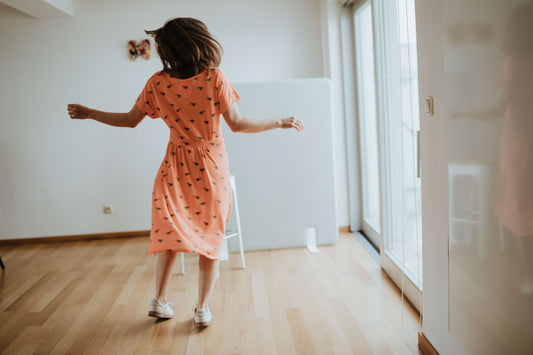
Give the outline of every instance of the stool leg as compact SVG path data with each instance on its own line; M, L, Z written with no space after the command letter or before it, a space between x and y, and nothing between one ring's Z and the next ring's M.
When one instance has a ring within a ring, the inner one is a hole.
M184 256L183 252L180 253L181 261L181 274L183 275L185 274L184 265Z
M234 177L232 177L231 184L234 200L236 216L237 230L238 235L240 252L241 258L241 262L242 268L245 268L245 262L243 246L242 241L241 231L240 218L238 206L238 201L237 197L236 186Z
M1 269L5 269L5 266L0 256L0 263Z

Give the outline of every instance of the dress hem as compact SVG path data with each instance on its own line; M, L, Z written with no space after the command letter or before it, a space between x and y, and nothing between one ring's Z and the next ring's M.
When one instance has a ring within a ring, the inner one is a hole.
M171 251L178 252L187 253L197 255L201 255L207 258L215 261L220 259L220 255L216 258L215 259L212 255L208 255L200 252L187 251L183 250L173 250ZM163 250L151 252L148 252L148 255L152 257L154 257L159 253L166 252L169 250L167 249L168 250Z

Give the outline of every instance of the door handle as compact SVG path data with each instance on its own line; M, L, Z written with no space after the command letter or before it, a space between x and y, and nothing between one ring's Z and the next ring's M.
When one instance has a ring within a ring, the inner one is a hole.
M434 115L434 106L433 97L431 96L429 96L425 98L424 103L425 111L427 115L432 116Z

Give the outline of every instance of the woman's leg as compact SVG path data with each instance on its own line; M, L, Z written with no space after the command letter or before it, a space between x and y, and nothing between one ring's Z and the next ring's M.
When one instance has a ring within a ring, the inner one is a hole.
M156 298L160 301L164 303L166 302L166 292L170 277L172 273L172 269L177 256L177 252L171 252L167 251L158 253L158 259L156 273Z
M199 255L199 300L197 304L197 309L205 309L208 304L209 298L214 287L219 260L213 260L203 256L204 255Z

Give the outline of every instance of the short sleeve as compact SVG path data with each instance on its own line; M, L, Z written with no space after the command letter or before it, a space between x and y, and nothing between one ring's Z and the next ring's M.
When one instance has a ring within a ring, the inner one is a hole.
M146 83L144 88L138 97L135 103L141 112L153 119L160 117L155 108L155 102L154 104L155 96L153 92L152 81L152 76Z
M239 94L235 88L222 71L222 70L218 69L217 91L217 95L219 108L220 113L225 113L230 107L233 103L237 102L240 98Z

